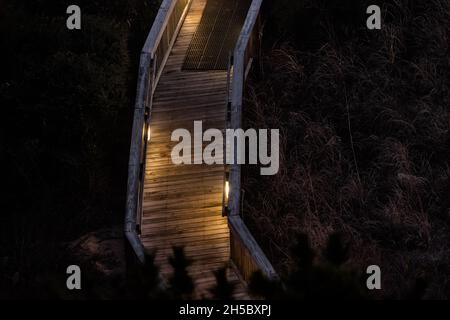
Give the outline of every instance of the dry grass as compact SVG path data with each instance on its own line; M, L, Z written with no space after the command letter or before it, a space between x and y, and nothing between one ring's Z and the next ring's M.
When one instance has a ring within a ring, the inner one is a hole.
M449 56L450 10L448 0L410 2L397 0L383 2L384 26L380 32L370 32L361 27L349 32L351 24L332 25L326 16L327 4L320 2L322 12L317 18L324 29L316 31L321 43L307 46L300 42L302 34L288 37L266 50L259 75L255 75L248 85L244 118L248 127L261 128L279 128L281 132L280 173L273 177L260 177L258 168L246 167L244 175L245 202L244 216L279 271L284 272L290 268L290 247L297 232L306 232L315 247L322 247L331 231L342 231L352 243L352 265L363 273L368 264L379 264L383 269L384 296L404 297L404 292L421 276L429 282L426 297L450 297L450 203L448 195L450 191L450 60ZM300 9L310 8L313 2L301 1Z

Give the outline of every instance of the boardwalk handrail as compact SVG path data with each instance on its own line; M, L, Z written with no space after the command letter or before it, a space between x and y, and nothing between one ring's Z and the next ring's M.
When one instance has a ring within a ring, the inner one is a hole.
M157 84L192 0L163 0L154 23L143 48L140 58L137 94L135 106L131 139L126 203L125 234L136 256L141 263L145 262L144 246L139 235L142 214L146 156L149 134L149 126L154 92ZM269 278L277 278L275 271L239 215L240 211L241 168L238 164L231 166L230 179L230 190L228 207L230 213L228 218L231 242L230 244L231 258L240 270L242 275L248 280L253 271L260 270ZM253 0L234 52L231 106L231 127L235 129L240 128L242 124L242 104L244 81L252 62L255 41L259 41L259 16L262 0Z
M234 153L234 163L231 167L229 175L230 190L228 198L229 222L231 238L231 257L233 261L237 266L245 280L249 280L254 271L260 270L264 275L270 279L277 279L278 275L240 216L241 204L241 167L237 161L237 152ZM242 30L233 54L232 62L230 66L229 75L232 73L231 96L231 118L230 125L231 129L238 129L242 128L242 109L243 95L245 79L251 66L253 59L253 55L261 37L260 18L260 11L263 0L253 0L248 13Z
M192 0L163 0L157 15L141 52L138 77L137 93L134 112L129 161L125 221L124 232L138 260L143 263L145 259L144 247L138 234L142 212L142 201L145 170L145 157L147 146L149 123L150 119L153 94L160 76L188 10Z
M188 10L192 0L164 0L161 5L152 27L144 45L142 52L150 55L150 57L153 61L153 77L152 94L160 77L160 76L177 36Z

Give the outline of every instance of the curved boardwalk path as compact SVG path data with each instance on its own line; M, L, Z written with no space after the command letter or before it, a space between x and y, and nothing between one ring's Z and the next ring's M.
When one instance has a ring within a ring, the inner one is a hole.
M224 165L173 165L171 158L171 151L176 142L171 142L171 133L178 128L189 129L193 138L193 123L197 120L203 121L203 131L213 127L222 130L226 129L226 105L227 71L183 71L182 67L189 45L202 16L207 0L194 0L186 17L164 69L154 95L151 122L151 138L146 156L146 168L144 184L143 213L141 228L141 238L145 248L157 250L156 261L160 268L164 279L173 272L167 260L172 254L172 246L184 246L187 257L192 259L193 263L188 270L196 285L195 298L210 297L209 289L215 285L214 271L223 266L227 266L228 279L236 285L234 296L237 300L247 298L245 282L240 280L238 272L230 261L230 234L226 217L222 217L222 207L224 183Z

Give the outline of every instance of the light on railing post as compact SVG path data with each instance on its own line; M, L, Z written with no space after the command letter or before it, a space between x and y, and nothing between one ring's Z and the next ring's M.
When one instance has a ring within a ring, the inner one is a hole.
M223 201L223 210L222 215L224 216L228 216L229 212L229 207L228 209L229 203L229 196L231 187L229 181L229 174L227 171L225 174L224 184Z
M151 136L151 128L149 124L147 131L147 142L150 142Z
M225 184L225 206L228 207L229 194L230 188L229 181L226 181Z

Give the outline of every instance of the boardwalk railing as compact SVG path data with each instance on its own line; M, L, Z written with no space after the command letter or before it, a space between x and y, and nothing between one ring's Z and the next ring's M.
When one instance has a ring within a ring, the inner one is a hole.
M229 215L228 220L230 228L231 254L231 258L238 268L245 280L248 281L253 272L259 270L267 277L271 279L276 279L278 277L273 267L253 237L240 216L241 210L241 167L237 162L237 152L234 153L234 164L230 167L229 178L228 211ZM231 110L229 127L236 130L242 127L242 107L244 87L246 77L250 69L260 43L262 30L260 13L261 11L262 0L253 0L251 5L245 22L229 65L228 78L231 79L231 95L229 98L229 103Z
M135 106L131 141L128 176L125 228L125 233L134 253L141 263L145 260L144 248L139 236L143 207L143 199L146 155L150 132L149 126L154 92L169 55L188 10L192 0L164 0L161 6L141 53L138 80L137 96ZM249 280L253 271L260 270L269 278L277 278L277 274L246 226L240 216L241 186L241 167L236 163L231 168L227 178L229 189L229 193L226 198L230 235L231 258L239 269L245 280ZM253 0L234 52L229 68L231 86L229 127L237 129L242 127L242 103L245 79L250 69L261 38L260 11L262 0Z
M128 172L125 226L125 234L136 256L143 263L145 259L144 248L139 237L143 206L143 196L145 172L145 159L148 142L150 138L150 130L149 126L153 94L173 45L185 18L192 0L164 0L161 5L141 53L138 77L138 84L133 123Z

